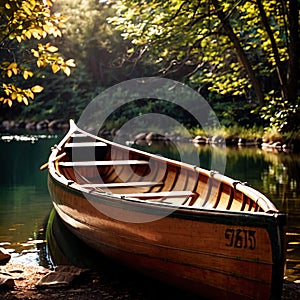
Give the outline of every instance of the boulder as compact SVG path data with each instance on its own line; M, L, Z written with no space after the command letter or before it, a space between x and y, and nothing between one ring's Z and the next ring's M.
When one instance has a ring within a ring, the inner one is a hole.
M198 144L204 144L208 143L208 138L204 136L200 136L198 135L193 139L193 143Z
M31 131L36 129L36 122L30 122L26 124L25 127L26 130Z
M48 128L52 130L58 130L65 129L69 127L69 125L66 121L61 119L56 119L58 120L53 120L48 123Z
M48 129L49 120L48 122L48 120L44 120L39 122L36 124L36 129L39 130L43 130Z
M78 268L74 266L65 266L61 265L61 266L56 267L55 271L52 271L39 280L36 286L40 288L57 288L68 287L73 281L76 278L87 271L88 271L88 269L84 269Z

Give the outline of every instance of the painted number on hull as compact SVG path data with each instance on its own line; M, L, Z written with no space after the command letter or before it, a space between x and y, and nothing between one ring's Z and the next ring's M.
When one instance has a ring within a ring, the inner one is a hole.
M240 248L246 248L252 250L256 249L256 239L255 235L256 231L251 230L239 229L235 229L227 228L225 231L225 239L228 241L225 245L229 247Z

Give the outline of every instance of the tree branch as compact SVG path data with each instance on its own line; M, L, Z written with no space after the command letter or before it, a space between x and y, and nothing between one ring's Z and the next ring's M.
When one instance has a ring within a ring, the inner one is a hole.
M217 0L211 0L212 3L215 8L216 12L217 15L223 25L225 32L233 44L236 51L237 56L241 64L245 70L252 84L254 91L259 102L262 106L264 103L264 97L260 81L258 79L256 76L249 60L245 53L237 36L234 32L232 27L227 17L223 12Z

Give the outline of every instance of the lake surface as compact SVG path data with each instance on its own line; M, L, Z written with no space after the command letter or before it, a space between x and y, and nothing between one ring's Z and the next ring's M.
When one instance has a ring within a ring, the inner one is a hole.
M0 160L1 164L0 183L0 246L10 249L13 261L18 263L50 266L55 259L51 257L45 238L45 228L52 210L52 206L47 187L47 171L40 171L39 167L47 161L51 146L59 142L63 134L51 135L47 133L15 135L2 132L0 136ZM220 165L218 161L218 157L226 158L225 174L241 181L246 182L271 198L278 208L288 214L287 231L287 270L286 274L288 280L300 282L300 155L291 153L270 153L257 148L222 148L206 146L196 146L191 143L186 143L180 145L180 154L184 153L185 161L193 153L197 153L201 167L208 168L212 165L213 157L217 157L216 166ZM165 147L152 145L151 149L146 147L147 151L157 152L178 159L178 153L171 147ZM55 223L53 230L64 240L64 235L59 233L60 227ZM69 243L62 240L56 242L60 248Z

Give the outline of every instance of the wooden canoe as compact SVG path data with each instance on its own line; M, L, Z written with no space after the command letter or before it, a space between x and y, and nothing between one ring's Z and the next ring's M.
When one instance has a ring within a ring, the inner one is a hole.
M80 129L71 121L69 131L60 143L52 149L48 163L48 184L54 207L61 218L72 232L83 241L98 251L122 263L157 279L181 288L187 289L209 299L280 299L283 282L285 258L285 214L279 212L272 202L259 192L240 182L202 168L175 161L117 144L95 136Z

